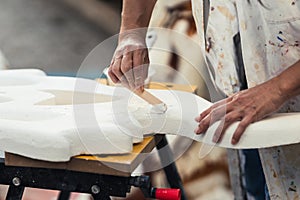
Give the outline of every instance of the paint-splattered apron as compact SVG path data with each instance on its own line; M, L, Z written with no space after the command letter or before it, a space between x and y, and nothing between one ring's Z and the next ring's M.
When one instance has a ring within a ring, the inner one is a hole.
M203 0L192 0L193 4L193 11L202 47L202 53L206 55L206 59L211 77L214 81L217 88L223 93L224 97L231 95L239 90L240 86L240 82L237 71L238 67L238 61L234 41L234 37L239 31L240 35L244 66L248 87L253 87L270 79L282 72L300 59L300 0L262 0L263 6L259 4L258 0L250 0L250 4L247 0L214 0L210 1L209 17L207 25L206 36L204 36ZM274 199L291 199L298 198L300 185L300 158L298 155L300 151L300 145L294 145L260 150L261 157L271 197ZM300 112L300 96L299 96L288 101L279 112ZM299 137L300 135L300 121L299 123Z

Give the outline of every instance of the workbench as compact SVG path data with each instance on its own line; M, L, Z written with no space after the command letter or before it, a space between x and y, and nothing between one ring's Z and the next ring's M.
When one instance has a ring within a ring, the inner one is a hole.
M164 169L168 181L171 188L178 188L177 190L159 189L152 187L148 176L131 176L132 172L145 160L147 156L155 147L159 150L164 148L164 151L158 151L162 163L167 163L174 160L172 157L172 152L164 135L156 135L144 138L143 142L134 145L132 153L120 155L82 155L71 158L69 162L50 162L33 159L10 153L5 152L5 159L1 159L0 164L0 184L9 185L9 189L7 195L6 200L21 200L25 187L56 190L61 191L58 200L65 200L69 198L71 192L88 193L92 195L95 200L105 200L110 199L110 196L122 197L126 197L126 194L130 192L131 186L139 187L146 197L162 197L163 200L168 195L173 195L175 200L180 195L182 200L186 199L180 178L174 163L168 164ZM187 86L164 83L150 83L149 87L153 89L176 89L191 92L196 92L196 86ZM98 80L102 82L105 80Z
M168 144L164 135L158 135L145 138L142 143L134 145L133 152L129 154L104 156L98 155L83 155L74 157L68 162L58 162L58 163L36 160L9 153L5 153L5 160L0 160L0 184L10 185L7 195L6 200L21 200L25 187L56 190L61 190L58 200L67 200L71 192L88 193L92 195L95 200L105 200L110 199L110 196L122 197L126 197L126 194L130 192L131 186L139 187L146 197L155 197L155 192L157 189L152 187L148 176L131 176L131 174L140 163L147 157L147 153L151 152L154 147L158 149L164 148L168 148ZM165 167L166 175L172 188L179 188L182 192L182 199L185 199L182 184L174 163ZM164 189L163 192L166 193L170 192L176 200L180 194L179 190L172 190ZM160 155L162 159L172 159L172 154L170 148L164 155Z

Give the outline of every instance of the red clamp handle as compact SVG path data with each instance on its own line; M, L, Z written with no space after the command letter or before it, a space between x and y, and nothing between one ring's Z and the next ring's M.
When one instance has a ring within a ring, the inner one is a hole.
M154 197L159 200L181 200L181 193L180 189L169 189L157 188L153 191L154 193Z

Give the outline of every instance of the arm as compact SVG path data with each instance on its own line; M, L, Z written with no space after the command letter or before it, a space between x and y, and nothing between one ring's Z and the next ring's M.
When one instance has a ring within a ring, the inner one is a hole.
M148 27L151 16L156 0L143 0L145 1L137 0L123 0L122 22L121 25L120 33L126 31L138 28L146 28Z
M219 142L226 129L233 123L237 121L241 121L235 131L231 143L235 144L237 143L247 127L252 123L260 120L279 109L287 100L300 94L300 59L299 61L287 69L277 76L264 83L252 88L240 92L228 98L218 102L211 107L200 114L195 121L199 122L199 126L195 129L195 133L198 134L205 133L209 126L219 120L223 121L216 131L213 140L215 142Z
M122 19L119 37L119 41L118 46L113 57L108 73L114 83L121 82L125 86L132 90L136 90L143 91L144 80L147 78L148 72L148 66L149 62L147 46L146 45L145 40L147 29L156 0L123 0L123 4Z
M274 82L275 85L276 81L280 92L285 99L287 100L291 98L300 94L300 59L299 61L289 68L282 73L278 76L274 78L273 82Z

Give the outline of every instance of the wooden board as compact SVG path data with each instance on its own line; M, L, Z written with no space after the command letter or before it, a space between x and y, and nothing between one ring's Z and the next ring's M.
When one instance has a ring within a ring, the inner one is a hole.
M159 89L163 90L161 89L170 90L176 90L183 91L191 93L196 93L197 87L196 85L187 85L179 84L167 83L151 82L150 81L149 88L150 89Z
M197 87L196 85L190 85L178 84L163 82L150 82L147 88L152 89L169 90L176 90L183 91L191 93L196 93ZM103 78L99 79L96 79L99 83L107 85L111 85L107 79Z
M9 166L32 167L42 168L59 169L63 169L82 172L96 173L100 174L120 176L130 176L136 167L147 157L147 153L151 152L155 145L155 140L153 135L144 139L143 143L136 144L134 145L132 153L128 154L118 155L85 155L73 157L69 162L50 162L37 160L10 153L5 153L5 165ZM156 135L156 140L159 142L162 136Z

